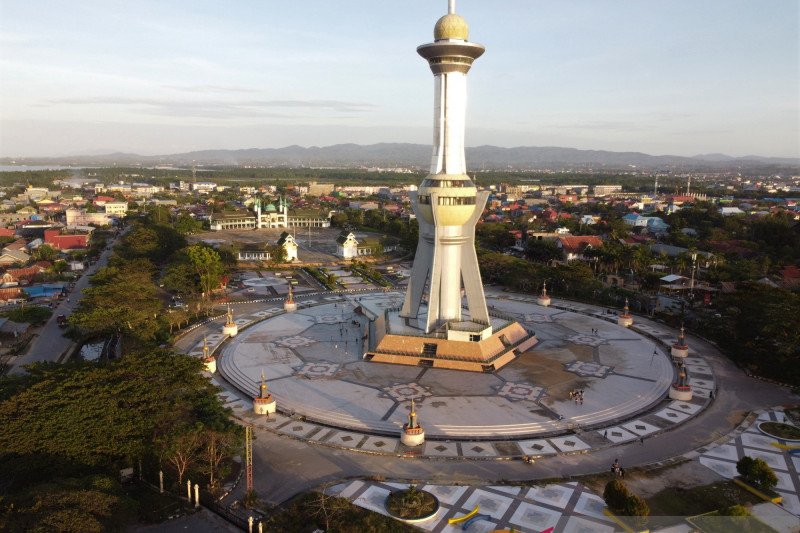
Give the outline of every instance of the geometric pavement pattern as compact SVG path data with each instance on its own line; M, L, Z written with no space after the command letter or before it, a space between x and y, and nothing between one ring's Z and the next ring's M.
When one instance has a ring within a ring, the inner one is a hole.
M509 486L465 486L425 485L420 488L434 494L440 502L440 509L432 518L415 526L427 531L461 531L462 524L448 525L448 519L463 516L479 505L479 514L484 517L472 522L468 531L481 533L501 529L512 529L522 532L538 532L553 526L554 531L575 531L614 532L614 523L602 513L605 506L603 499L576 482L529 487ZM384 506L385 499L390 492L407 488L409 484L358 480L340 484L329 489L329 493L349 499L357 505L388 516Z
M785 414L781 411L768 411L759 415L756 421L745 431L721 445L704 452L699 458L700 463L726 478L732 478L738 475L736 468L736 462L745 455L755 458L761 458L771 466L779 481L774 490L783 497L783 508L796 515L800 515L800 456L791 454L786 450L773 445L778 444L794 446L798 444L770 437L762 433L758 428L759 422L770 421L785 422Z

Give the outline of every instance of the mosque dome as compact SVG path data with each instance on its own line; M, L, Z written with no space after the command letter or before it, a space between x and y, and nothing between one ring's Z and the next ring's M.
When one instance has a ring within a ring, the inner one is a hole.
M466 20L462 17L454 13L450 13L441 17L437 22L434 28L434 40L453 39L467 40L469 29Z
M270 203L265 207L265 211L268 212L272 212L276 211L276 208L274 204Z

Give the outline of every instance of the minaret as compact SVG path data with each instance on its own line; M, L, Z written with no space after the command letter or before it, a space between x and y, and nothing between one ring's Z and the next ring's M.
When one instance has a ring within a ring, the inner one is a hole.
M543 283L541 294L537 298L537 305L548 307L551 303L551 297L547 294L546 285L546 279Z
M411 192L411 204L419 222L420 232L417 250L401 315L408 319L417 319L423 298L427 291L428 309L423 330L428 333L447 324L448 339L452 331L458 331L457 323L462 321L462 280L470 321L487 327L480 333L483 339L492 333L480 276L474 243L475 227L489 195L487 191L479 192L466 173L464 146L466 108L466 76L474 60L484 53L484 46L468 41L468 26L465 20L455 13L455 0L450 0L448 13L438 20L434 29L434 42L419 46L416 51L428 61L434 77L434 122L433 151L429 175L423 180L416 193Z
M223 334L232 337L236 336L238 333L238 326L234 321L232 311L229 304L227 307L226 322L223 328Z
M403 430L401 434L401 443L407 446L418 446L424 442L425 436L424 429L417 423L417 415L415 409L415 403L412 397L407 423L403 424Z
M678 373L676 381L671 384L668 394L670 399L682 401L689 401L693 398L692 388L689 382L689 378L688 371L685 365L681 362L677 370Z
M262 368L261 377L261 381L259 389L259 395L253 399L253 407L255 414L263 414L268 415L276 412L276 402L271 394L267 390L267 386L263 369Z
M262 211L261 200L260 198L256 198L254 202L254 208L256 216L256 229L262 229L262 222L261 215Z
M676 357L684 358L688 356L689 347L688 346L685 339L685 332L683 324L681 326L679 335L676 343L671 346L671 356Z
M289 286L287 297L284 303L284 310L289 313L296 311L297 307L297 303L293 299L293 293L291 283Z
M633 318L629 311L629 304L627 296L625 300L625 305L623 311L623 313L619 315L617 320L618 324L625 327L630 327L633 323Z
M203 340L203 359L202 359L205 364L206 370L212 374L216 372L216 361L214 356L210 354L210 349L207 343L206 337L204 335Z

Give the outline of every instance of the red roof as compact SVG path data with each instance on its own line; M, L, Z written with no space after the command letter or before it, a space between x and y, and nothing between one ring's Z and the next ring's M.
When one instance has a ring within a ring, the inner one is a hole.
M62 250L79 249L88 247L88 240L89 236L85 234L71 235L60 235L60 230L54 229L44 231L44 239L45 243Z
M588 247L598 248L602 246L603 242L601 238L596 236L563 236L558 239L563 249L570 253L579 253L583 251Z

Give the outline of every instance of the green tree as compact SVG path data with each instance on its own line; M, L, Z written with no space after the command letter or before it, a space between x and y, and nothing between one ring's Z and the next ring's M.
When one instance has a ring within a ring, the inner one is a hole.
M60 251L47 244L43 244L35 249L32 253L33 259L40 261L48 261L53 262L58 256Z
M0 470L23 475L31 470L40 470L44 476L52 468L47 458L57 458L57 462L74 462L84 465L116 465L130 463L154 450L154 436L167 433L160 428L172 428L178 412L183 425L179 428L193 428L195 423L216 427L228 427L227 413L216 394L217 390L201 372L203 364L198 358L158 350L132 354L104 365L88 362L74 363L70 365L41 364L29 367L34 383L0 403Z
M188 235L200 232L203 228L203 225L201 221L195 219L189 215L184 213L179 216L174 225L176 231L183 235Z
M603 494L603 498L607 506L611 509L618 512L623 509L630 495L630 493L625 483L616 478L607 482Z
M195 244L186 248L186 254L191 265L198 277L200 289L204 298L210 298L213 291L219 288L224 271L220 256L214 249L207 245L203 244Z
M548 263L554 260L560 260L562 257L562 252L557 245L555 241L547 239L528 239L525 245L525 255L528 259L542 263Z
M240 449L241 443L241 432L238 426L233 427L221 428L209 428L204 431L202 435L202 449L201 454L204 461L204 472L209 475L209 486L213 488L217 485L223 459L230 456Z
M116 334L146 342L154 340L161 326L158 316L163 309L163 303L159 300L156 287L152 280L153 268L150 262L144 259L136 259L100 269L92 279L92 286L84 290L84 296L77 310L71 315L69 322L90 336L105 336Z
M194 466L201 456L203 448L203 428L201 424L192 424L185 422L176 424L171 421L168 431L157 438L156 443L159 456L171 464L177 475L177 484L182 487L184 476L189 469Z

